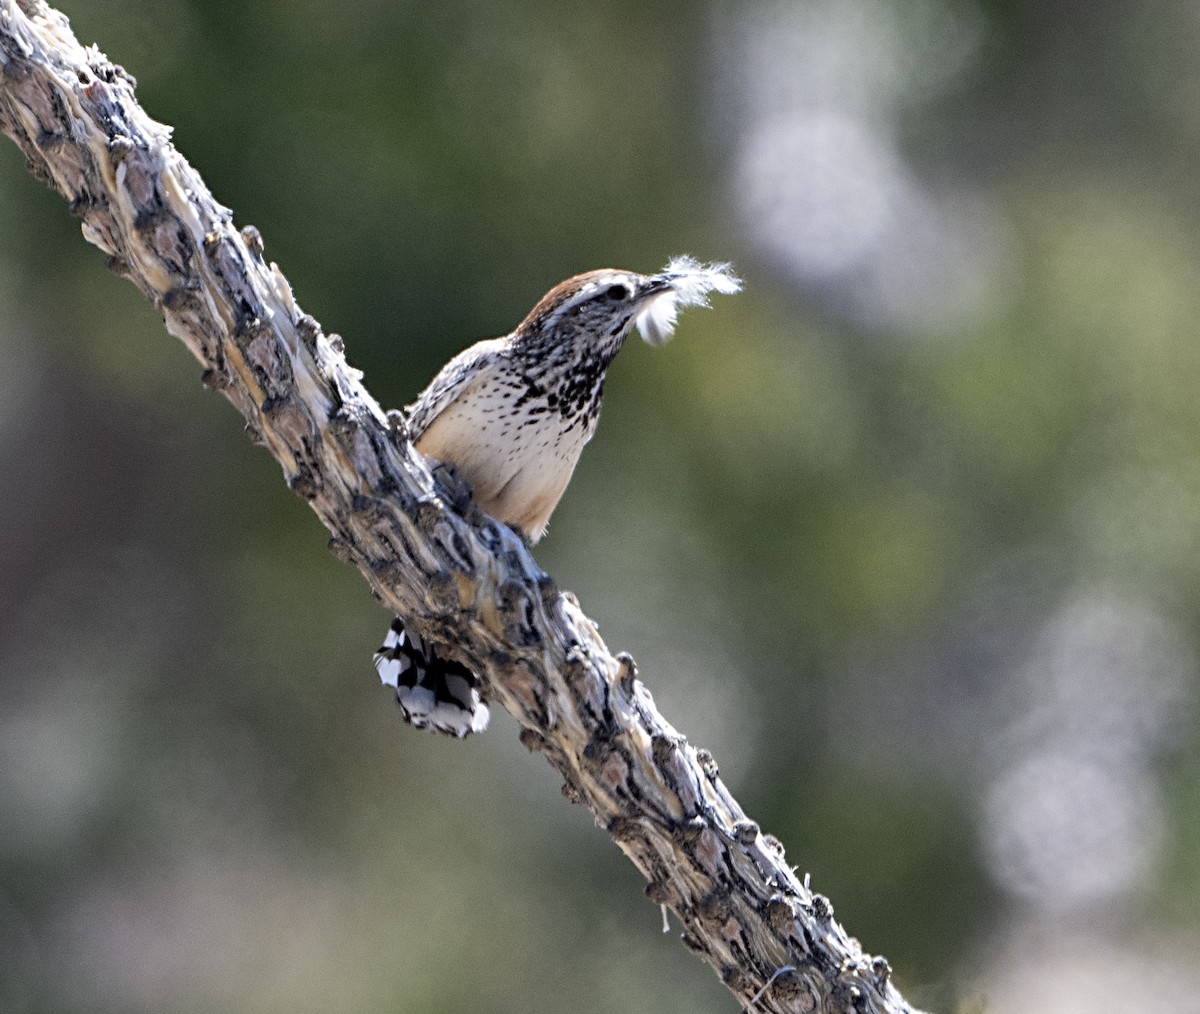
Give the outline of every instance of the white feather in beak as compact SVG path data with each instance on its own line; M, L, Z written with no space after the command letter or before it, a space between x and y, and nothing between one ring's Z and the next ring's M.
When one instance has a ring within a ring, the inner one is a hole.
M704 265L689 256L683 255L672 259L660 274L652 277L650 281L664 283L668 288L651 296L636 318L636 326L643 340L654 347L662 347L672 336L680 309L691 306L709 306L708 293L732 294L740 291L743 282L732 274L730 265L725 263Z

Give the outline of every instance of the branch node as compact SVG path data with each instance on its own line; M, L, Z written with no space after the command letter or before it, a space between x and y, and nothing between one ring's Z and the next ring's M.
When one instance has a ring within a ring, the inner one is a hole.
M430 575L427 580L428 589L432 600L448 612L459 612L459 602L457 590L457 584L452 574L445 570L439 570Z
M547 742L543 736L535 730L527 728L522 728L519 737L519 741L529 752L533 753L544 752Z
M613 753L614 749L607 729L601 729L596 731L586 744L582 752L582 759L587 762L593 770L600 770Z
M121 164L136 148L132 140L124 134L117 133L107 139L106 146L111 156L114 165Z
M790 1014L812 1014L820 1008L820 996L814 988L814 984L793 966L785 966L776 972L764 987L763 994L769 992L773 1000Z
M722 922L728 919L732 912L731 898L728 890L724 888L719 888L702 897L697 908L704 919Z
M652 737L652 754L657 765L661 767L675 758L679 748L679 744L675 737L664 734L657 734Z
M719 775L719 768L711 752L705 748L701 748L696 751L697 760L701 767L705 775L710 781L715 782Z
M245 434L252 444L266 448L267 444L261 429L256 422L252 420L248 420L244 427Z
M862 1011L867 1009L868 1005L868 999L862 988L855 984L851 984L838 991L844 993L849 1010L854 1011Z
M811 908L814 919L823 924L829 924L832 920L834 914L834 910L831 902L826 896L814 893L811 899Z
M418 500L414 519L422 534L427 538L432 538L439 522L443 519L444 511L444 505L441 499L433 494L426 494Z
M630 653L623 651L617 654L616 659L619 665L618 677L619 685L626 694L632 696L634 692L638 669L635 661Z
M182 285L175 286L162 293L158 300L160 308L164 311L174 313L180 313L186 310L195 308L197 301L194 293L199 288L199 284L194 278L187 278Z
M314 317L306 313L301 313L294 322L294 327L301 341L310 351L316 347L316 343L321 333L321 327Z
M264 240L260 231L254 225L246 225L240 231L241 237L246 247L252 255L261 259L265 248Z
M708 822L701 816L695 815L679 823L676 828L676 834L679 840L686 845L693 845L708 827Z
M330 537L327 544L328 550L338 559L344 563L353 565L355 560L351 545L344 539L336 535Z
M312 500L317 496L322 486L320 479L309 469L305 466L299 466L297 471L287 478L287 485L292 491L306 500Z
M594 670L586 650L582 645L575 642L568 651L564 661L563 674L568 683L578 687L591 679Z
M375 497L357 492L351 499L349 507L351 513L355 518L367 523L382 523L388 516L383 504Z
M340 437L344 438L349 436L357 430L357 423L344 407L331 407L327 417L330 429Z
M201 380L202 386L211 391L219 391L227 389L230 385L230 379L227 373L214 367L210 367L203 370L201 374Z
M745 994L750 992L753 987L753 981L739 967L731 965L724 965L720 970L720 976L724 984L735 994Z
M776 932L783 933L796 918L797 910L794 902L785 896L777 893L771 896L764 908L764 914L768 922Z
M160 204L144 205L138 209L132 224L135 231L143 233L152 232L164 217L163 210ZM72 213L78 214L77 203L83 200L86 195L82 195L71 202Z
M649 881L645 888L645 894L652 902L658 905L663 905L667 904L670 897L670 892L666 884L656 880Z
M547 574L541 574L537 581L538 590L543 606L548 609L553 607L557 603L560 593L559 587L552 577Z
M744 847L752 846L758 839L761 833L759 825L754 820L743 819L735 822L732 829L734 838Z
M446 501L457 514L462 515L466 514L472 502L472 488L455 465L449 462L436 461L431 469L431 473L435 482L444 496Z
M389 436L393 444L398 447L403 447L409 440L409 431L406 417L402 411L391 409L386 414Z
M772 834L764 833L762 839L764 846L778 858L782 860L785 856L785 848L779 838Z
M518 581L509 580L502 583L497 590L498 610L503 621L505 633L513 643L525 647L542 644L542 637L536 628L532 612L532 605L526 587ZM569 667L566 674L570 678L572 671Z
M639 823L635 820L624 816L619 816L611 819L606 826L607 833L618 843L628 843L641 840L644 836Z

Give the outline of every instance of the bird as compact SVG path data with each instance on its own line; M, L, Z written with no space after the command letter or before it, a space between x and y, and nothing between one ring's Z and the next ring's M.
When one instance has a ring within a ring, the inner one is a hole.
M608 267L575 275L552 287L509 335L476 342L450 360L406 410L409 436L416 450L427 459L452 466L470 488L476 506L518 532L530 546L540 540L597 425L607 369L635 327L649 346L662 347L673 334L680 308L708 305L709 293L733 294L742 284L726 263L704 264L687 255L673 258L661 272L648 275ZM404 719L414 726L461 737L486 729L490 713L482 698L480 680L467 667L446 656L395 617L373 661L383 684L394 688Z

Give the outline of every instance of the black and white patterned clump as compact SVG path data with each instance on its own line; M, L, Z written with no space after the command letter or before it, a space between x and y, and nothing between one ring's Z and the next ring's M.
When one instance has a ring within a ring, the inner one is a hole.
M471 733L483 732L489 723L489 710L480 697L478 679L461 664L438 656L420 637L405 630L398 616L391 624L383 645L374 655L374 664L383 683L394 688L405 720L417 728L426 728L461 738Z

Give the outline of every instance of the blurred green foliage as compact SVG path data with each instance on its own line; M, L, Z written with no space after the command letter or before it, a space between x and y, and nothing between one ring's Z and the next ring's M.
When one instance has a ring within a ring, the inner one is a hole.
M537 556L600 623L611 648L632 650L663 711L697 744L713 748L726 779L870 951L887 953L906 992L940 1008L988 986L993 941L1043 910L988 867L987 787L1029 743L1019 697L1057 616L1079 598L1140 604L1182 645L1145 677L1171 719L1121 752L1109 734L1105 763L1135 752L1161 796L1152 853L1129 877L1070 912L1072 933L1127 899L1124 946L1167 935L1193 948L1200 919L1194 654L1200 644L1200 436L1195 157L1200 134L1200 21L1167 4L906 3L887 10L901 69L921 64L926 27L952 17L973 25L979 43L964 72L925 97L898 94L887 123L911 169L982 197L1002 224L987 292L948 328L843 312L855 279L813 283L764 250L738 206L739 123L724 94L748 68L731 39L741 16L827 18L828 4L486 4L63 0L75 30L139 78L139 97L242 225L256 224L306 310L345 337L349 357L385 405L408 402L446 358L473 339L506 332L557 279L605 263L650 272L678 252L735 262L748 291L684 318L676 341L659 353L634 342L613 367L604 420ZM160 324L155 312L86 245L60 199L35 185L10 144L0 152L0 700L0 1009L13 1011L732 1010L727 993L659 924L635 873L498 717L490 734L456 745L403 727L369 665L387 621L355 574L324 552L324 533ZM1041 745L1133 677L1095 651L1072 662L1097 680L1050 717ZM871 35L884 7L860 2L855 31Z

